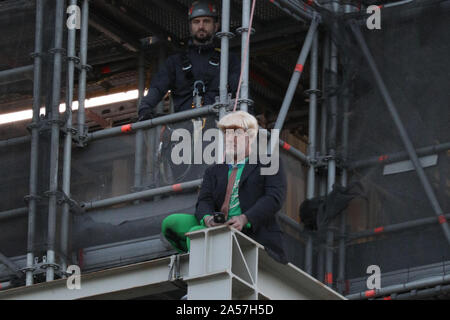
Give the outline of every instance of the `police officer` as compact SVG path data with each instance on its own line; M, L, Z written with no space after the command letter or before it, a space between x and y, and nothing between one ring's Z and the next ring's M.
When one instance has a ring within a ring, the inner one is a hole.
M187 51L169 56L152 81L147 95L143 98L139 107L139 120L146 120L156 117L156 106L170 89L171 91L175 112L187 110L197 106L193 99L194 83L203 97L202 105L209 105L215 103L215 97L219 95L220 71L220 49L215 44L214 38L219 28L217 9L213 3L203 0L194 2L189 10L190 38ZM229 58L228 91L235 94L238 86L240 71L240 62L236 55L230 54Z

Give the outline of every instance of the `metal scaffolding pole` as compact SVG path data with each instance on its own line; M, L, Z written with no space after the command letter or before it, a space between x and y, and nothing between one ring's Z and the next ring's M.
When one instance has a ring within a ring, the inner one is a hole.
M4 264L6 267L8 269L13 273L19 278L23 276L23 275L19 269L19 267L13 262L8 258L5 256L0 252L0 263Z
M272 3L288 14L295 18L297 20L303 22L308 21L313 19L313 12L312 14L310 10L305 10L305 8L297 2L298 3L293 3L293 1L287 0L270 0L271 4Z
M310 51L317 28L318 24L318 16L315 16L312 21L305 39L296 65L293 73L286 93L275 124L273 129L281 130L288 112L301 76L302 74L303 68Z
M160 125L176 122L182 121L188 119L199 117L210 114L215 114L217 109L215 105L211 105L200 108L196 108L167 115L148 120L125 125L119 127L115 127L97 131L87 134L87 141L97 140L119 135L124 134L130 133L136 130L142 129L146 129Z
M33 65L27 65L29 66L25 66L6 70L0 71L0 85L2 85L29 79L32 76L34 67Z
M349 300L356 300L373 298L390 295L396 293L406 292L418 289L446 284L450 282L450 275L442 275L418 280L401 284L386 287L376 290L375 289L353 294L346 296Z
M228 92L227 88L228 86L228 79L229 57L229 39L234 36L230 31L230 0L222 0L222 15L221 24L222 28L220 33L216 35L221 38L221 47L220 70L219 99L220 107L219 114L219 118L221 118L225 115L226 111L226 107L229 103Z
M414 289L411 291L407 293L401 294L396 294L396 293L384 298L381 299L385 300L403 300L414 299L414 300L427 298L447 293L447 295L450 290L450 285L441 285L439 284L432 288L422 289Z
M329 69L330 55L330 38L328 32L324 38L323 47L323 54L322 77L322 96L321 111L320 134L320 153L321 157L325 157L327 154L327 138L326 140L327 132L327 120L328 98L328 92L326 87L326 83L327 71ZM325 196L327 192L326 176L322 173L320 177L319 192L319 196Z
M330 157L327 168L328 172L327 185L327 193L330 193L333 189L336 179L336 146L337 124L337 120L338 98L336 94L338 66L338 51L337 46L331 39L330 65L331 83L333 94L329 99L330 105L330 124L328 140L329 141L328 148L328 156ZM326 250L325 283L332 288L333 282L333 256L334 234L334 221L330 221L328 227L326 238Z
M85 110L86 88L86 83L87 69L90 67L87 64L88 38L89 20L89 0L83 0L82 4L80 40L80 62L79 83L78 87L79 91L78 96L78 102L79 104L77 116L78 126L78 134L79 142L80 146L83 146L85 142L87 132L85 126Z
M66 132L64 144L63 167L63 173L62 190L67 198L71 199L71 190L70 186L71 176L72 139L72 109L74 85L74 77L76 57L75 58L76 32L76 28L69 29L68 30L67 56L68 60L67 76L66 107L66 119L65 130ZM61 263L61 268L64 272L70 262L69 245L70 223L70 208L69 204L66 200L62 205L61 224L61 252L62 256ZM70 5L77 5L77 0L70 0Z
M370 51L358 26L353 22L351 22L351 29L369 65L381 94L386 104L396 126L405 147L418 175L420 181L431 204L449 244L450 244L450 230L442 209L438 201L430 183L420 163L412 143L398 113L395 105L385 84L377 67L373 57Z
M339 256L338 265L338 270L337 281L338 289L341 294L344 290L345 270L346 254L346 213L345 211L340 214L339 241L339 247L338 252ZM347 87L343 96L343 103L342 101L343 109L342 136L342 158L345 162L347 158L348 154L348 148L349 114L349 105L350 101L349 92L350 92ZM341 174L341 185L346 188L348 181L348 176L347 169L343 168Z
M397 152L395 153L382 155L362 160L357 160L351 162L346 166L348 170L353 170L367 167L376 165L393 163L393 162L406 160L410 158L409 157L407 152ZM450 148L450 142L449 142L421 148L415 150L418 156L426 156L431 154L449 150Z
M362 231L348 235L348 238L350 241L362 238L376 236L380 235L394 232L398 232L418 227L435 224L437 219L433 217L428 218L418 219L401 223L384 226L380 226L376 228L369 230ZM450 219L450 212L444 215L446 219Z
M23 144L31 141L31 137L29 136L25 136L23 137L13 138L0 141L0 148L13 146Z
M55 30L54 49L52 50L54 53L53 74L52 93L51 124L51 139L50 162L50 179L48 197L49 197L48 220L47 254L46 275L46 282L54 280L54 273L57 267L55 263L55 246L57 203L58 180L59 140L60 135L59 110L61 87L62 59L63 31L65 7L65 1L57 1L55 9Z
M240 28L241 34L241 44L242 76L242 80L240 89L239 106L240 110L244 111L248 111L249 101L249 84L248 86L249 79L249 72L250 40L247 45L247 39L252 30L250 29L251 0L242 0L242 27ZM235 98L238 99L238 97Z
M0 221L5 220L12 219L26 215L29 211L29 208L27 207L21 207L23 208L19 208L0 212Z
M134 191L138 191L142 185L142 171L144 156L144 151L143 153L144 145L144 132L142 129L137 131L135 139L135 157L134 180ZM139 109L140 102L144 96L145 86L145 52L142 47L138 59L138 94L137 109Z
M307 193L306 198L311 199L315 197L315 172L316 144L317 120L317 104L318 82L318 47L319 43L318 32L316 32L313 40L311 52L311 60L310 89L308 90L309 96L309 134L308 132L309 139L308 154L310 162L310 165L308 169L307 186ZM313 246L313 238L311 234L308 237L305 253L305 270L308 274L312 274Z
M195 180L168 186L160 187L152 189L129 194L106 199L90 202L86 202L81 205L86 211L114 205L123 203L130 202L137 200L141 200L149 197L162 195L171 193L175 192L179 192L197 188L201 186L202 179Z
M330 38L327 32L325 36L323 44L323 54L322 77L322 102L321 107L320 138L320 153L321 157L325 157L327 154L327 141L326 137L327 129L327 111L328 101L326 83L327 69L328 71L330 60ZM323 238L319 235L317 267L317 273L316 278L323 282L324 276L324 247L322 242ZM327 176L322 172L319 176L319 195L322 197L326 195L327 191Z
M12 287L12 283L9 281L7 282L1 282L0 285L0 291L2 290L6 290Z
M42 57L43 26L44 10L44 0L36 0L35 50L33 54L34 60L33 104L33 112L31 134L30 167L30 175L29 186L30 192L28 202L28 219L27 242L27 262L25 270L26 274L26 287L33 284L35 228L36 218L37 185L38 175L38 163L39 141L39 131L38 124L40 120L41 92Z

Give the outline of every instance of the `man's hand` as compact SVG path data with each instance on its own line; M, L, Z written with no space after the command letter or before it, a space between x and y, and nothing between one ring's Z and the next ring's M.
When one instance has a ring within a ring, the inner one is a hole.
M222 225L223 224L214 222L214 218L213 216L209 216L204 218L204 222L207 227L213 227Z
M238 230L239 231L241 231L248 222L248 218L243 214L241 214L241 215L233 217L226 222L225 224L230 226Z

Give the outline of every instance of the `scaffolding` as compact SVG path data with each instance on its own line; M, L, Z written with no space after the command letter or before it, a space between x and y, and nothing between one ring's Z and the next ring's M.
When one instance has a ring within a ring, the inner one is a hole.
M0 140L1 149L29 146L29 193L25 198L28 205L0 212L1 222L27 217L27 240L26 255L8 258L0 252L0 275L0 290L22 285L33 288L29 290L15 289L4 294L22 298L38 295L51 298L64 287L67 267L81 260L87 263L84 270L97 272L83 275L89 289L85 292L70 292L72 298L109 297L113 292L99 292L101 282L120 273L116 281L125 285L118 297L130 298L174 290L175 282L181 279L187 284L188 296L193 299L208 297L205 285L231 289L213 291L225 294L219 298L267 299L333 298L364 299L390 299L432 297L450 292L445 261L442 275L425 274L419 280L399 282L394 276L391 284L379 289L365 290L362 284L349 289L346 273L350 244L362 239L375 238L420 227L439 226L444 241L441 255L448 258L450 238L448 207L441 203L429 174L424 169L423 156L442 154L446 160L450 142L441 140L433 145L417 147L414 143L373 53L362 30L367 17L360 1L327 1L273 0L263 6L273 6L304 26L307 31L301 42L301 49L273 126L277 131L284 128L304 71L308 70L309 89L303 91L308 100L307 120L308 128L306 153L281 139L280 144L285 156L293 159L298 167L306 170L305 200L329 194L336 183L346 188L350 176L360 169L398 164L395 173L414 169L427 200L435 216L407 221L349 233L347 214L341 214L338 220L331 221L323 233L306 230L303 225L283 214L278 215L280 222L292 229L303 247L301 271L295 265L282 266L268 260L261 246L238 232L222 228L210 229L192 234L192 253L170 259L181 259L182 276L166 281L162 290L152 290L166 277L168 257L136 265L131 257L120 272L98 271L118 264L110 258L118 252L135 252L142 259L153 259L169 254L157 238L140 238L97 248L84 248L84 252L74 252L71 238L73 218L86 219L92 213L98 221L109 223L102 210L113 210L117 218L154 208L148 199L167 204L176 196L185 197L191 201L202 182L201 171L187 176L193 178L161 185L160 172L144 164L157 164L157 147L160 142L159 132L170 125L184 125L197 118L220 119L236 105L243 111L255 102L250 97L250 42L246 39L258 36L258 22L251 26L252 0L242 0L241 27L237 30L241 35L242 80L240 95L233 101L227 91L229 55L233 34L230 27L233 0L221 0L221 30L217 35L221 42L219 96L215 104L139 122L127 123L90 132L86 120L87 77L92 68L88 63L88 36L89 24L135 53L137 64L138 105L144 94L146 83L145 45L129 38L90 11L91 2L87 0L56 1L54 6L43 0L35 0L35 40L32 65L0 71L0 83L11 83L33 74L33 116L29 126L30 136ZM349 158L351 92L348 85L340 94L325 95L327 89L336 90L344 80L339 76L345 73L343 45L339 41L351 41L363 58L390 118L402 144L400 150L356 160ZM119 141L124 136L124 144L131 144L134 163L131 193L84 201L75 197L71 188L71 171L76 155L89 152L95 143L111 144ZM384 12L406 11L405 16L414 16L423 7L437 7L448 15L449 1L411 1L384 1L378 8ZM237 265L222 265L220 270L205 270L197 274L193 271L208 267L207 261L220 260L204 247L209 234L214 238L228 237L224 264L238 259ZM37 214L42 211L42 202L47 213L46 251L43 257L36 256ZM76 29L68 27L66 38L64 16L67 5L81 7L79 51L76 52ZM270 278L284 272L289 279L277 279L281 283L293 282L277 291L263 282L257 282L258 262L271 270L272 274L260 273ZM44 53L44 15L54 15L52 48ZM72 116L76 73L78 73L78 107L76 125ZM43 72L51 81L51 91L43 93ZM91 263L86 252L102 252L99 260ZM175 35L154 25L152 35ZM40 111L44 94L46 99L47 117L41 117ZM47 174L48 190L41 189L42 174ZM45 274L45 284L35 285L36 276ZM144 174L158 179L149 186L143 178ZM61 115L58 109L61 100L66 101L66 111ZM172 8L177 15L181 2L174 1ZM164 214L160 213L151 223L156 225ZM305 294L303 290L318 290L312 295ZM127 222L126 218L118 218L117 225ZM63 74L66 78L66 89L62 90ZM145 284L137 281L144 278L150 282ZM47 161L46 169L42 170L42 161ZM68 49L63 48L65 38Z

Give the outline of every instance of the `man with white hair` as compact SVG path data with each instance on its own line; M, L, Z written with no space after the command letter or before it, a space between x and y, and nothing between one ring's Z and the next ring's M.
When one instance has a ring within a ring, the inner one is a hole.
M224 224L243 232L264 246L270 255L276 260L283 263L287 263L282 243L283 239L281 230L276 220L276 214L282 207L286 192L286 179L281 164L278 171L272 175L261 175L261 169L265 166L258 161L252 163L249 159L252 143L256 140L258 129L257 120L247 112L237 111L224 116L219 122L218 126L225 136L225 148L226 162L213 165L207 168L203 177L203 181L196 206L195 216L186 214L174 214L167 217L162 223L162 231L167 240L180 252L189 252L189 240L184 233Z

